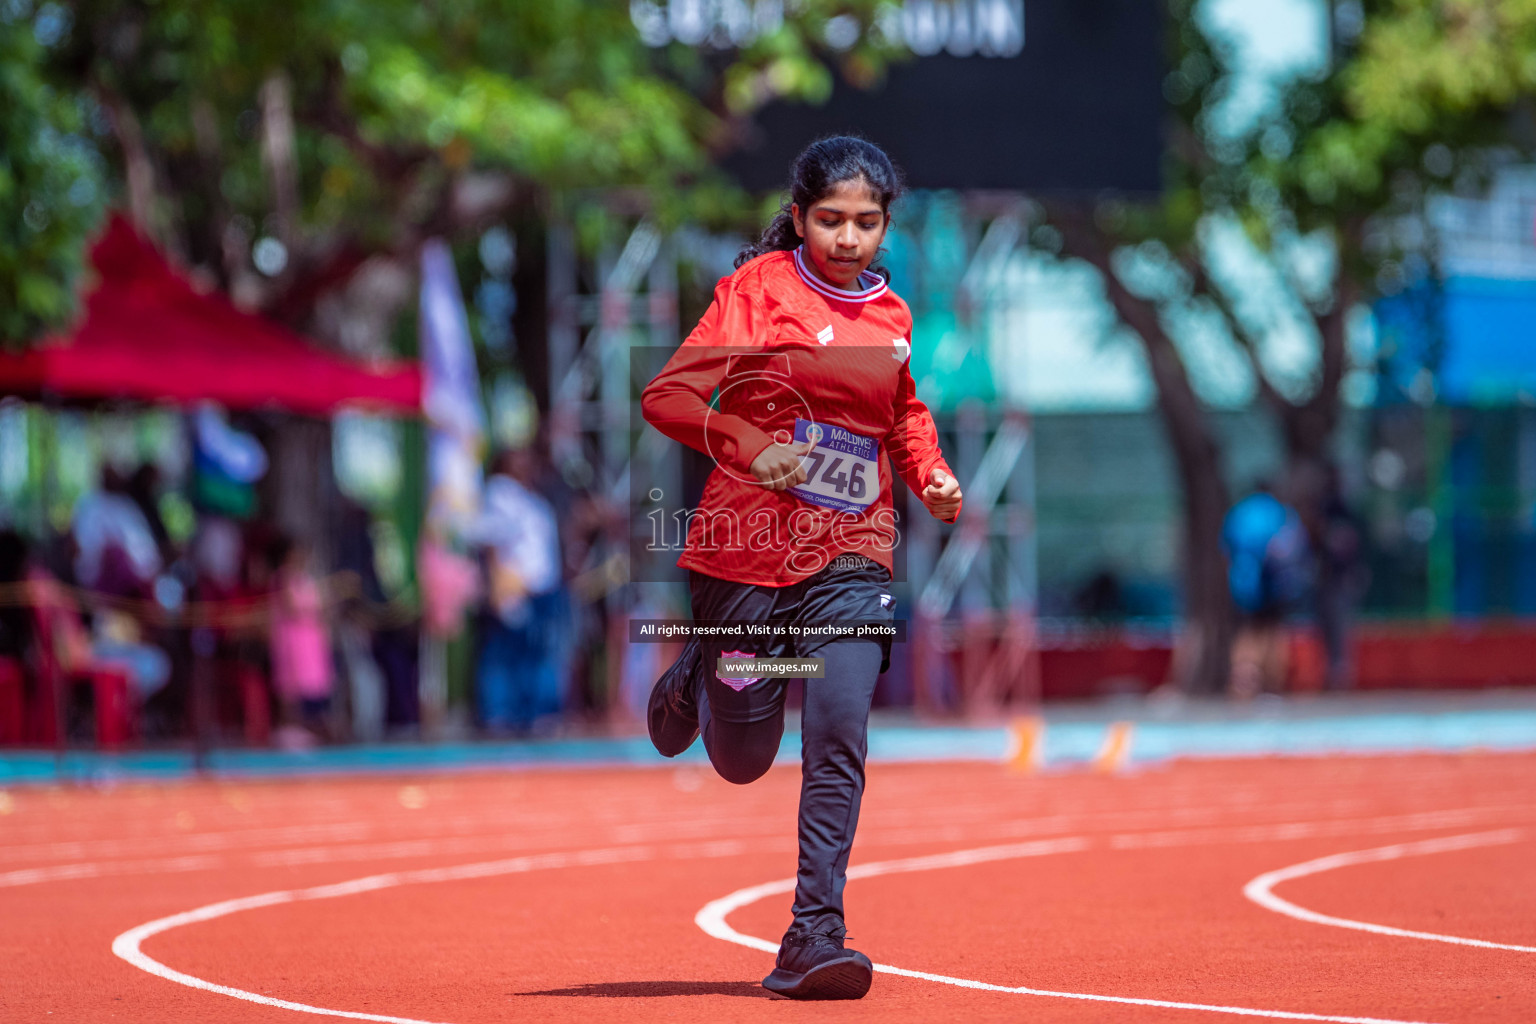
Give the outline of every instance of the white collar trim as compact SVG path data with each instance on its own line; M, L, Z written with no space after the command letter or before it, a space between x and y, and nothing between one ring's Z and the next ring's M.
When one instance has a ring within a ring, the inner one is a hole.
M844 290L831 286L814 275L804 263L803 245L793 251L795 267L803 282L816 291L826 297L842 301L859 303L871 301L883 295L888 289L888 283L883 276L866 271L861 274L859 280L864 286L862 290Z

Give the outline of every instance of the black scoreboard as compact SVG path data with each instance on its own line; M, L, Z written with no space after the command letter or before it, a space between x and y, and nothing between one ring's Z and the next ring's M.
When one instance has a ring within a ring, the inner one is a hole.
M1021 190L1041 193L1117 191L1150 193L1160 189L1165 38L1160 0L908 0L890 9L880 28L899 37L913 58L891 66L884 84L864 91L839 80L825 105L775 102L757 113L741 145L723 164L753 190L785 186L791 160L808 141L825 134L855 132L881 145L901 167L912 187ZM675 39L707 46L750 34L758 22L782 10L782 0L641 0L631 5L637 24L657 42L670 27Z

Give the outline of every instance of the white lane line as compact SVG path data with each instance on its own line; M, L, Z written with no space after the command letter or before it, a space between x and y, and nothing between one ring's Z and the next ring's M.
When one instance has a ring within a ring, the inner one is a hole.
M1089 838L1080 836L970 849L936 855L864 864L850 867L846 873L849 879L873 876L900 871L913 871L981 863L992 861L1086 850L1091 844ZM794 892L795 878L769 882L739 890L706 904L695 916L695 923L710 936L767 952L778 953L778 943L738 933L724 919L732 912L769 896ZM877 965L878 970L896 970Z
M246 829L221 832L193 832L180 835L164 835L117 839L82 840L20 845L0 845L0 860L38 859L55 861L68 857L101 857L147 855L163 852L166 847L180 853L249 848L264 844L283 845L321 840L343 841L363 839L378 828L377 823L359 822Z
M229 831L189 832L104 839L85 839L28 844L0 844L0 861L37 861L46 866L67 859L170 856L225 850L248 851L258 849L311 848L318 842L350 843L376 839L380 844L503 835L507 821L477 814L417 818L414 812L410 820L339 822L306 825L257 827ZM723 834L738 835L762 824L762 817L723 814L706 819L663 816L608 826L603 829L606 838L594 841L630 844ZM516 832L519 836L545 836L568 844L570 833L570 815L538 812L519 815Z
M247 910L300 901L333 898L405 885L480 878L544 869L640 861L654 858L657 852L651 847L623 847L531 856L451 867L374 875L336 884L273 892L215 903L139 925L117 936L112 943L112 953L143 971L179 984L259 1004L306 1013L396 1024L436 1024L416 1019L331 1009L277 998L229 986L221 985L175 970L143 953L140 945L150 937L188 924L203 922Z
M921 820L899 828L890 824L888 815L861 834L861 841L951 843L1013 840L1104 829L1156 828L1163 831L1137 832L1137 842L1144 846L1186 844L1195 828L1203 828L1220 841L1250 841L1245 834L1235 839L1243 829L1262 830L1266 840L1282 829L1279 838L1302 838L1320 834L1329 829L1393 834L1406 830L1475 826L1488 819L1504 823L1532 817L1536 804L1492 805L1425 811L1381 817L1342 817L1345 811L1318 807L1316 803L1268 804L1264 811L1273 816L1302 813L1333 816L1301 821L1218 823L1231 808L1194 808L1182 810L1129 812L1117 814L1064 814L997 821L994 813L993 821L940 826ZM1158 837L1166 835L1170 840L1163 844Z
M181 856L141 860L79 862L0 871L0 888L113 876L182 873L236 866L267 868L359 861L522 852L570 844L571 835L530 838L525 832L514 833L416 839L338 846L324 845L248 853L236 859L214 856ZM1529 813L1531 805L1478 807L1371 818L1330 819L1269 824L1219 826L1113 834L1109 841L1113 849L1181 846L1223 842L1248 843L1342 835L1396 833L1474 825L1491 816L1507 818L1512 812ZM1021 821L1004 828L938 829L871 829L862 841L866 847L975 841L1018 837L1026 822ZM682 832L638 835L614 830L579 841L621 846L683 838ZM1066 832L1066 825L1090 826L1095 815L1040 818L1034 833ZM749 836L752 829L738 830L729 841ZM775 828L759 834L769 838L781 832ZM723 819L715 824L737 824L739 819ZM1104 816L1106 823L1123 815ZM760 825L754 818L744 823Z
M1277 1019L1332 1022L1339 1024L1419 1024L1415 1022L1366 1017L1328 1015L1122 996L1116 996L1005 986L875 963L874 969L878 972L977 990L1075 1000L1190 1010ZM1080 851L1092 845L1088 837L1071 837L1060 839L962 850L944 854L869 863L848 869L848 878L854 878L955 867L1000 860ZM779 944L737 931L725 920L730 913L770 896L794 892L795 878L787 878L740 889L705 905L696 915L695 924L712 937L765 952L776 953Z
M1322 914L1297 905L1276 895L1272 888L1283 882L1358 864L1375 863L1422 855L1513 843L1523 838L1524 833L1517 828L1440 838L1327 856L1262 874L1245 884L1242 892L1248 899L1267 909L1307 922L1392 936L1443 942L1460 945L1525 952L1536 952L1536 947L1479 940L1429 932L1415 931Z
M1430 812L1375 818L1339 819L1283 823L1201 828L1118 834L1111 837L1110 846L1116 849L1141 849L1200 845L1208 843L1260 843L1352 835L1397 834L1407 832L1472 826L1489 817L1509 819L1508 813L1492 813L1486 809L1469 808L1461 810Z
M0 889L56 881L76 880L126 874L156 874L181 873L217 869L226 863L222 857L210 855L193 855L182 857L157 859L148 861L90 862L13 870L0 873Z
M572 841L624 845L683 838L682 832L663 834L639 836L613 831L574 841L570 835L531 838L524 832L463 837L442 837L338 846L324 845L247 853L235 859L212 855L171 857L140 860L79 862L0 871L0 888L113 876L182 873L239 866L273 868L359 861L522 852L567 845ZM1113 834L1108 841L1112 849L1158 848L1216 843L1255 843L1340 835L1396 833L1474 825L1491 816L1508 818L1511 811L1530 812L1529 804L1516 807L1469 808L1373 818L1336 819ZM861 840L865 847L976 841L1019 837L1025 822L1014 822L1008 828L936 829L871 829ZM1068 823L1091 827L1093 815L1039 819L1038 833L1064 832ZM781 833L776 827L756 833L767 840ZM749 837L753 830L742 829L723 842Z

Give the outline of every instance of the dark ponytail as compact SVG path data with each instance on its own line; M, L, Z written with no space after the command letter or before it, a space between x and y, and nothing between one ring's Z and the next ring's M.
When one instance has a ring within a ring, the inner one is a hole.
M767 252L795 249L800 243L790 210L797 203L803 215L810 207L830 194L841 183L861 180L878 199L883 212L889 213L890 206L903 190L901 179L887 155L876 145L863 139L847 136L833 136L811 143L793 162L788 197L758 240L745 245L735 259L736 268Z

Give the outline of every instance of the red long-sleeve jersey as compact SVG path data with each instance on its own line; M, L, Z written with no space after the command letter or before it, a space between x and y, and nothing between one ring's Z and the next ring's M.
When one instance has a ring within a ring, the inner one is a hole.
M862 275L858 292L836 289L812 275L798 250L771 252L750 261L719 282L710 309L641 395L643 416L662 433L711 456L716 464L688 526L686 547L677 565L720 578L766 586L786 586L812 575L843 551L861 553L890 568L898 531L892 504L892 467L915 493L926 488L936 467L953 476L943 458L931 413L918 397L909 366L912 320L908 307L877 274ZM821 473L820 494L773 491L755 479L748 467L769 444L793 441L798 436L825 437L829 448L810 461ZM865 479L864 469L877 474L878 482Z

